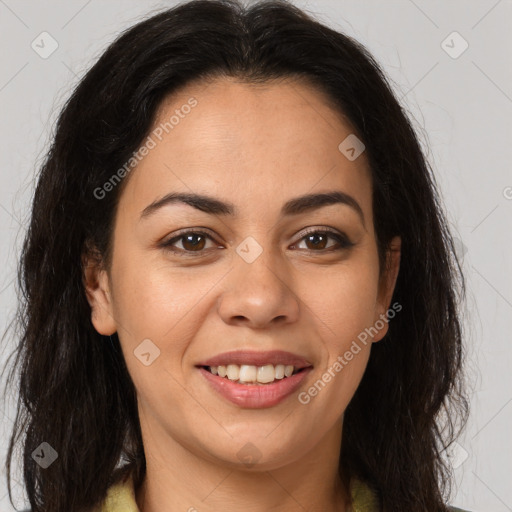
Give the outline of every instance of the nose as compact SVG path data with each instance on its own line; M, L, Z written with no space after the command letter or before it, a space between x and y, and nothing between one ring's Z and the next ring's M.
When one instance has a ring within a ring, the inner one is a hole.
M290 323L298 321L300 308L300 301L293 289L293 284L285 263L269 251L263 251L255 260L234 256L233 268L224 281L223 289L218 304L218 313L227 324L245 325L255 329L260 329L268 327L275 323Z

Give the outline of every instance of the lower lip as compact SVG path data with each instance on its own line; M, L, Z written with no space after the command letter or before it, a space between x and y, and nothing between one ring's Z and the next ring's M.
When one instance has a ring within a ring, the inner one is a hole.
M261 385L239 384L224 377L220 377L203 368L199 368L200 371L215 391L231 402L243 408L266 408L274 406L278 404L297 390L313 367L309 367L296 374L276 381L270 384Z

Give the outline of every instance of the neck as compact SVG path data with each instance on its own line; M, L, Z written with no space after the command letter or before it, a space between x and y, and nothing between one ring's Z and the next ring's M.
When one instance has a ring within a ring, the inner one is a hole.
M190 512L212 512L220 510L229 512L249 509L253 512L286 511L350 512L349 480L338 472L339 456L341 444L341 419L316 446L284 465L268 462L241 468L239 464L211 459L178 443L167 434L164 442L156 442L165 438L162 432L158 432L158 427L152 424L150 438L152 442L146 442L148 437L144 435L145 425L141 418L142 433L145 441L146 474L142 483L135 493L139 512L174 512L178 510Z

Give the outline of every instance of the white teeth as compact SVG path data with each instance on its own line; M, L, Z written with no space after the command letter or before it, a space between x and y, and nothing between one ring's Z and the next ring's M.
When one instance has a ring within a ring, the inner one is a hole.
M240 369L241 368L236 365L230 364L227 367L227 376L229 380L235 380L235 381L239 379Z
M239 380L243 382L253 382L257 381L257 367L255 366L245 365L241 365L239 368ZM232 379L230 380L234 380L236 379Z
M275 379L275 371L273 365L267 365L259 367L258 366L257 373L257 381L260 383L266 383L273 382Z
M216 367L214 366L208 367L210 371L213 375L217 375L221 377L226 377L230 380L239 383L254 383L265 384L273 382L277 379L282 379L286 377L290 377L293 373L299 371L292 365L283 365L281 364L275 365L270 364L258 367L251 365L242 365L230 364L226 366L221 365Z
M285 366L281 364L275 366L275 377L276 379L280 379L284 378L285 374Z

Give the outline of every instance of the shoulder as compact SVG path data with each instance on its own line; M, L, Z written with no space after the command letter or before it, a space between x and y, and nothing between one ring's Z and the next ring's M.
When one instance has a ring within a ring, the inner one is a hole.
M135 500L133 482L131 475L114 485L110 487L106 499L98 508L90 512L114 512L118 511L129 512L139 512ZM354 512L375 512L378 508L378 501L375 492L364 482L356 478L352 478L350 482L350 490L354 508ZM470 511L447 505L450 512L470 512ZM21 512L32 512L29 509Z
M350 493L354 512L371 512L378 509L376 493L363 481L353 476L350 481Z
M355 512L373 512L377 511L379 507L376 493L374 491L367 483L357 478L353 477L350 482L350 488L354 511ZM452 506L447 505L448 510L451 512L470 512L470 511Z
M103 501L89 511L90 512L139 512L136 501L132 475L128 474L108 488L107 495ZM21 512L32 512L32 509L22 510Z
M112 485L108 490L106 498L99 508L98 512L140 512L136 502L133 474L129 472L116 483Z

